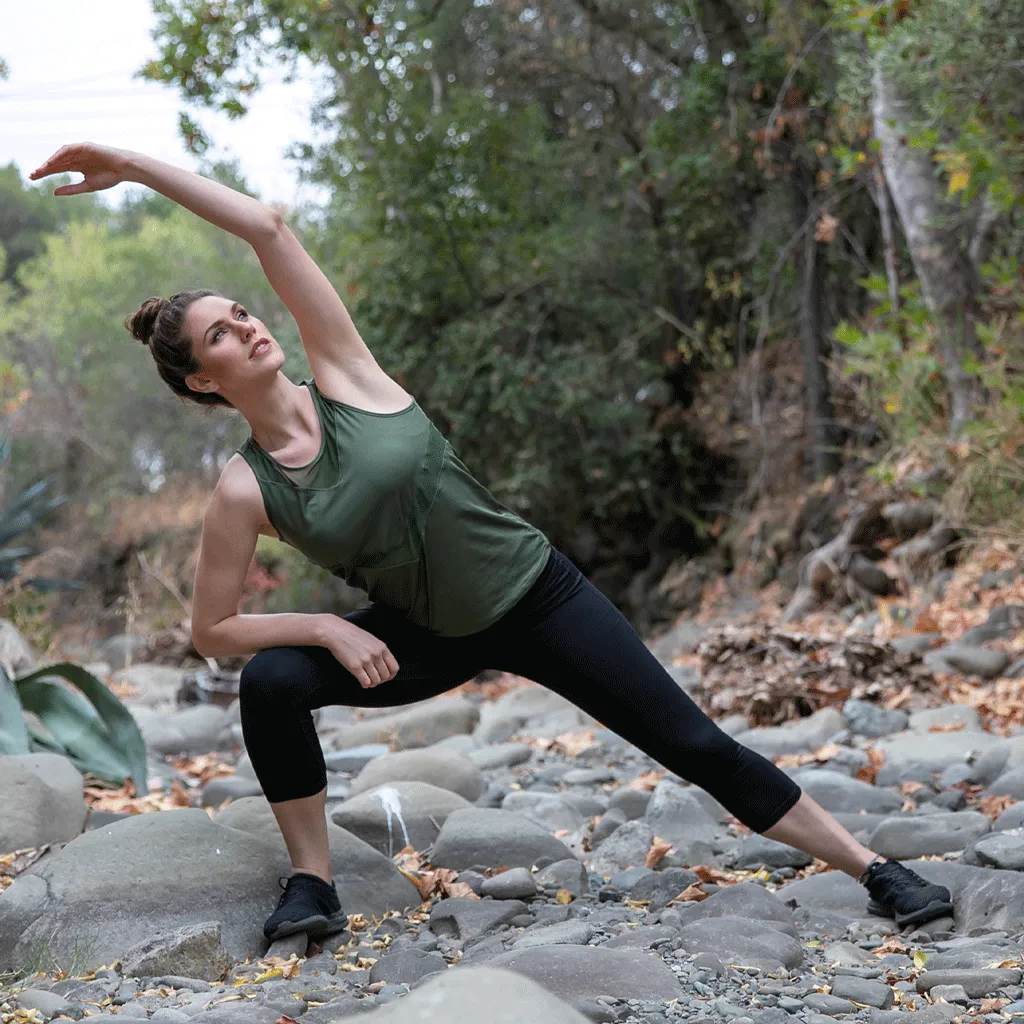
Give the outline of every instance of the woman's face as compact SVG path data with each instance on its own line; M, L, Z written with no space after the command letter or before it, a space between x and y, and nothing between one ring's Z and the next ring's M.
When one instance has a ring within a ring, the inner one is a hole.
M230 400L232 395L256 382L272 379L284 364L284 353L265 325L248 311L243 304L221 296L207 296L193 302L187 312L185 324L188 335L192 339L193 354L202 369L185 380L194 391L218 391Z

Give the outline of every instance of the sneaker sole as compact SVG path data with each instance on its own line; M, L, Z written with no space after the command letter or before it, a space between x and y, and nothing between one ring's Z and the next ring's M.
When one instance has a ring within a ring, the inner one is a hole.
M901 927L911 924L917 924L945 916L952 916L954 908L951 901L933 901L926 906L915 911L905 914L893 914L887 907L872 900L868 905L869 912L876 915L892 918Z
M319 938L332 933L344 930L348 924L348 916L343 910L329 916L315 915L300 920L283 922L269 935L265 933L267 939L273 941L304 932L311 938Z

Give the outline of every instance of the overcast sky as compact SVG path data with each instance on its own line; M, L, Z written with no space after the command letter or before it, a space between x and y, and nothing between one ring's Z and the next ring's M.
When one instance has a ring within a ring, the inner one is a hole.
M186 151L177 134L177 113L185 107L174 88L132 78L134 72L158 54L150 35L156 19L147 0L0 0L5 23L0 39L0 56L10 68L10 78L0 83L0 167L14 160L24 177L63 144L86 141L136 150L196 171L198 163ZM262 88L247 116L234 122L209 110L189 108L193 117L214 141L213 158L237 157L248 184L264 199L290 204L319 196L307 186L299 186L292 164L281 155L291 142L310 140L308 111L316 92L315 74L308 69L292 84L283 84L283 70L260 73L265 82L275 74L278 80ZM133 186L122 184L100 196L116 206Z

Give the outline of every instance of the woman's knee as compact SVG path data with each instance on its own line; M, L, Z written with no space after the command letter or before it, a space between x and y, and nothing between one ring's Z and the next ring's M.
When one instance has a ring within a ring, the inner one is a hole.
M303 682L310 680L313 674L313 665L309 655L298 648L290 647L265 648L255 654L242 670L239 682L239 698L241 707L259 702L271 702L278 703L283 700L293 700L304 689Z

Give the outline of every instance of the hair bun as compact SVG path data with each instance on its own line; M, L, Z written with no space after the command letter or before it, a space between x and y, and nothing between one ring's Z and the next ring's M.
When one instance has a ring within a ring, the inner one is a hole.
M146 299L138 310L126 318L125 325L134 338L144 344L148 345L154 331L157 318L170 304L166 298L153 296Z

